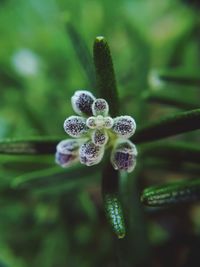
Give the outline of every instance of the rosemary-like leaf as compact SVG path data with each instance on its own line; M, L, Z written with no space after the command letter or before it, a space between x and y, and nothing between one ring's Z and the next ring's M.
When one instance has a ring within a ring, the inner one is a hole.
M194 179L192 180L184 181L173 183L165 184L148 188L147 188L142 192L141 199L142 203L146 205L155 207L160 206L167 206L171 205L184 203L197 201L200 200L200 179Z

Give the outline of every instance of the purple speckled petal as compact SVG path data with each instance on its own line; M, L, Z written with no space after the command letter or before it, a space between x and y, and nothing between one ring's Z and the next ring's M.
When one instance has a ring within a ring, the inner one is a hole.
M127 140L118 140L112 151L111 156L111 162L113 166L116 170L123 170L128 172L132 172L134 169L136 165L136 162L137 150L135 146L131 141Z
M97 99L93 102L92 107L92 111L94 116L102 115L103 116L107 116L109 111L109 107L107 101L103 99L99 98L100 99Z
M67 167L71 165L76 162L78 162L79 158L78 154L74 155L75 154L64 154L57 151L55 157L55 162L62 167Z
M63 126L66 133L72 137L80 137L87 133L88 129L88 127L86 125L86 119L82 117L76 116L70 116L70 117L66 119Z
M72 95L71 101L73 109L78 115L84 115L91 116L92 114L92 105L95 99L95 97L89 91L83 90L77 90L73 96Z
M89 166L90 166L98 164L101 160L103 156L104 152L104 148L96 145L90 141L85 143L80 147L79 154L81 163L86 165Z
M134 133L136 129L136 125L135 121L132 117L128 116L120 116L115 118L114 119L114 123L112 127L113 132L117 134L119 137L126 138L130 138Z
M108 135L106 131L102 129L97 129L93 131L91 136L92 140L93 143L98 146L103 146L107 143L108 139Z

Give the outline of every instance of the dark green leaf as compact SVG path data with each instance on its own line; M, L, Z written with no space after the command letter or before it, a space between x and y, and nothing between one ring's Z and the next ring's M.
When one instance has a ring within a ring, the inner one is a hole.
M179 204L184 203L196 201L200 200L200 179L195 179L193 180L183 181L174 183L166 184L161 185L148 188L146 188L143 192L141 196L141 200L145 205L157 207L155 206L167 206L175 204Z
M173 142L175 143L169 142L160 142L147 145L145 145L142 149L142 153L141 157L145 156L154 157L165 159L169 161L176 161L174 162L180 161L184 161L198 163L200 162L200 146L195 145L197 144L191 143L182 142L178 141L180 142Z
M116 234L118 238L124 238L126 232L125 228L124 217L118 191L119 176L119 172L114 170L110 162L108 161L105 166L103 171L102 178L102 189L103 199L106 215L114 233Z
M146 126L139 128L135 135L133 136L132 141L135 143L140 143L145 142L154 141L167 137L191 131L200 129L200 109L196 109L185 112L179 113L175 115L172 115L156 121L152 123L150 123Z
M100 165L94 167L90 167L80 166L75 165L75 166L67 168L62 168L59 166L55 166L51 168L41 170L26 174L24 174L15 178L12 182L11 186L15 187L32 188L30 189L39 188L44 188L57 186L58 184L62 184L71 180L75 180L80 178L80 176L82 180L84 176L87 176L93 174L93 175L97 172Z
M100 36L95 39L93 50L94 60L94 62L96 71L97 87L99 93L99 97L105 98L110 107L110 112L111 116L117 116L119 112L119 103L117 89L115 75L110 50L107 42L104 37Z
M149 102L154 103L163 104L182 109L194 109L199 107L199 103L195 100L190 100L178 97L173 94L173 95L168 94L164 93L153 92L149 92L144 95L144 99L148 101Z
M41 185L34 185L34 188L31 193L35 195L44 196L49 195L53 196L57 196L63 193L64 193L77 189L85 190L83 188L87 186L91 187L92 186L98 181L100 177L99 172L97 167L96 169L92 169L89 173L84 174L84 173L79 174L75 173L76 176L69 176L68 174L62 173L53 178L52 178L50 174L50 181L49 185L47 180L46 182L46 186L45 183Z
M200 87L200 78L199 76L189 75L187 73L183 72L177 72L173 70L169 71L160 71L158 74L159 78L163 81L167 82L171 82L179 85L196 86Z
M0 154L24 155L33 155L40 154L38 155L44 154L42 155L49 154L54 154L56 150L56 146L58 143L62 138L56 137L32 137L34 138L20 139L8 139L0 140Z

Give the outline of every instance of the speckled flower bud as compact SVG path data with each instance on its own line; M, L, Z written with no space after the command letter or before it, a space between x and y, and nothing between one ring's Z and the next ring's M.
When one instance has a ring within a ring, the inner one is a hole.
M103 156L104 152L104 148L96 145L90 141L88 142L83 144L80 148L79 152L80 162L85 165L90 166L98 164L101 160Z
M102 129L98 129L94 130L91 136L92 141L95 145L99 146L103 146L107 143L108 139L108 135L106 131Z
M134 169L136 165L136 162L137 150L135 146L131 141L127 140L119 140L115 146L114 147L111 154L111 162L115 170L123 170L128 172L132 172Z
M84 141L81 142L82 139L65 139L67 140L63 140L59 142L56 148L57 152L64 154L77 154L80 146ZM84 138L83 140L85 140Z
M136 125L135 121L132 117L128 116L120 116L115 118L114 119L114 123L112 129L119 137L126 138L130 138L134 133L136 129Z
M108 129L112 128L112 127L114 123L113 119L112 118L108 116L109 117L104 117L104 124L106 129Z
M95 97L89 92L85 90L78 90L80 91L76 91L74 95L72 96L71 100L72 106L75 112L80 115L84 115L91 116L92 114L92 105L95 99Z
M103 116L107 116L109 109L109 107L107 101L103 99L99 98L100 99L97 99L93 102L92 107L92 111L94 116L102 115Z
M63 154L57 151L55 157L55 162L62 167L68 167L79 160L79 156L78 155L68 154Z
M93 116L89 117L86 121L87 128L88 127L91 129L95 129L97 125L96 124L96 117Z
M63 167L67 167L71 165L73 163L78 161L79 159L79 148L83 141L75 139L67 139L58 143L57 148L56 146L57 153L56 151L55 159L56 163Z
M86 119L78 116L71 116L65 120L63 126L66 133L72 137L80 137L87 133L88 129L88 127L86 125Z

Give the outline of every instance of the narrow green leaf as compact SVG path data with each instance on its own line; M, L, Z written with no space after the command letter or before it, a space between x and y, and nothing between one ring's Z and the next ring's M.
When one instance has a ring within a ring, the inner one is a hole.
M35 183L36 185L40 183L40 184L44 183L48 184L48 176L51 180L52 175L53 176L59 175L66 172L66 170L57 166L55 166L51 168L34 171L30 173L26 173L15 178L13 180L10 185L14 188L19 187L30 187L30 184L32 187ZM41 183L39 182L42 181Z
M106 212L107 217L109 221L114 233L116 234L119 239L124 238L126 233L125 227L123 214L122 211L121 203L120 203L118 195L113 194L105 194L104 199L104 204Z
M147 188L142 192L141 199L142 203L149 206L167 206L175 204L188 203L200 200L200 179L194 179L192 180L184 181L156 186L148 188Z
M153 156L151 157L145 158L145 159L142 164L143 169L148 173L148 171L153 171L161 173L160 172L160 171L165 172L166 176L169 172L170 175L172 172L175 173L191 176L198 176L200 172L200 168L199 164L191 163L188 159L188 162L186 161L177 160L176 158L169 159L167 158L157 157L157 158Z
M148 92L143 96L145 100L151 103L155 103L168 105L174 107L176 107L182 109L195 109L199 107L199 102L198 102L195 100L190 100L178 97L173 94L173 95L156 92Z
M158 74L159 77L162 81L169 82L180 85L191 86L200 86L200 78L199 76L189 75L186 73L182 71L181 73L180 71L178 72L173 70L171 71L160 71Z
M92 88L95 88L95 73L92 60L92 57L88 48L85 42L82 37L74 27L71 23L67 22L66 27L67 31L72 43L75 50L77 56L83 69L85 72L86 76L88 79Z
M100 177L99 173L99 169L94 169L89 173L84 174L84 172L79 174L78 176L71 176L64 174L66 173L59 174L59 176L58 177L54 177L54 183L53 181L48 184L46 182L46 186L34 186L34 191L33 189L31 193L38 196L46 196L48 195L55 196L77 189L81 189L82 190L84 186L92 186L98 181ZM62 180L60 176L64 177L62 178ZM55 181L58 180L57 182Z
M143 149L141 146L142 152L141 150L142 154L141 157L147 156L160 158L175 162L180 161L185 161L195 163L199 163L200 161L200 147L193 143L179 142L175 141L177 142L171 143L173 142L162 142L154 143L147 145L145 145Z
M34 155L38 154L41 155L54 154L56 150L56 147L57 143L63 138L55 137L31 137L33 138L19 139L6 139L0 140L0 154L24 155Z
M195 109L193 110L187 111L163 118L138 129L136 133L133 137L132 140L134 143L138 143L154 141L164 138L183 133L191 131L200 129L200 109Z
M33 173L24 174L17 177L12 181L11 186L14 187L20 187L31 188L31 190L35 188L50 187L60 184L61 184L72 179L77 180L80 176L81 178L83 177L92 174L96 173L99 169L100 165L92 167L79 166L75 165L75 166L67 168L62 168L59 166L55 166L51 168L41 170L32 172Z
M114 233L115 233L118 238L124 238L126 233L125 226L124 217L120 200L118 190L119 176L119 172L114 170L110 162L106 162L106 164L103 171L102 178L102 187L103 201L106 214L108 220Z
M99 96L105 99L108 103L110 107L110 112L111 116L117 116L119 113L119 102L116 83L115 75L110 50L107 42L104 37L100 36L96 37L93 48L94 61L96 72L97 88L99 92Z

